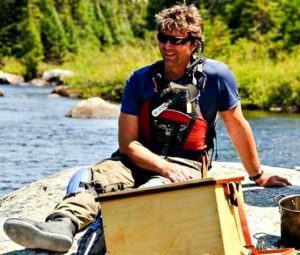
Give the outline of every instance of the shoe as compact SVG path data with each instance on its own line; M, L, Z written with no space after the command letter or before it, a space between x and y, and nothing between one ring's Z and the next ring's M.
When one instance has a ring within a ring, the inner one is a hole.
M5 232L9 238L18 244L27 248L36 249L42 249L50 251L62 252L66 252L71 248L76 229L73 223L70 218L62 217L64 218L56 218L45 223L41 223L26 219L12 218L6 220L3 226Z

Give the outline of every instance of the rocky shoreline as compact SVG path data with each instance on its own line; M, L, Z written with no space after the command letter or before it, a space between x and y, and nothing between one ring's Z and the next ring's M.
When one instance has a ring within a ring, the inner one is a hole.
M56 69L51 69L43 72L42 76L33 79L29 81L25 81L22 76L11 73L7 73L0 70L0 84L18 85L25 86L34 86L41 87L50 86L54 87L54 88L51 94L53 96L60 96L72 98L83 98L82 91L81 92L70 87L65 84L66 78L74 76L75 74L72 70ZM253 110L266 110L271 112L282 113L299 113L300 109L299 105L292 105L288 106L284 105L275 105L271 107L267 108L261 105L251 105L247 107L244 106L244 109ZM89 118L92 114L94 117L92 118L102 118L102 114L97 113L102 111L97 109L95 113L84 115L84 118ZM106 98L105 100L113 101L118 104L120 102L114 98ZM0 89L0 97L6 96ZM82 118L82 114L80 112L80 117L74 117L77 118ZM111 115L115 115L116 110L115 112ZM71 114L69 117L73 117Z
M296 194L300 194L300 174L297 170L263 166L264 171L276 173L289 179L293 186L289 186L280 188L266 188L258 187L248 180L247 175L240 163L213 162L213 167L209 174L210 176L214 176L230 174L238 174L246 177L242 184L245 203L245 209L253 243L256 243L258 234L265 239L268 248L274 248L277 242L280 238L280 216L278 206L274 203L273 198L278 195L283 194L287 195ZM54 254L49 252L26 249L10 241L3 231L2 225L7 217L23 217L43 221L45 217L61 199L65 194L66 187L70 177L79 167L63 170L63 171L36 182L30 184L20 189L10 193L4 197L0 199L0 254L12 255L13 254ZM77 246L77 242L84 233L83 231L77 235L71 250L67 254L76 254ZM300 254L299 251L294 254Z

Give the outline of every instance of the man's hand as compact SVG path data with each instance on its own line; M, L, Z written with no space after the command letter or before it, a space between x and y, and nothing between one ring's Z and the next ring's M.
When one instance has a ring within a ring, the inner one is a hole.
M267 173L264 172L260 178L255 181L258 186L269 187L283 187L288 185L292 185L287 179L279 176Z
M161 175L169 179L173 182L180 182L187 181L193 179L193 177L190 172L188 167L186 167L176 163L168 162L167 164L167 168L166 168L161 171Z

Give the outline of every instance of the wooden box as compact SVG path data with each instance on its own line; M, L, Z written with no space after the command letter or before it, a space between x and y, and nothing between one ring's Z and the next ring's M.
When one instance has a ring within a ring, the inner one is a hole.
M228 178L208 178L180 183L116 192L99 196L101 205L107 254L112 255L176 255L221 254L231 255L248 254L247 250L243 247L245 243L240 224L237 207L231 204L228 195L225 194L224 189L231 182L240 182L244 177L235 176Z

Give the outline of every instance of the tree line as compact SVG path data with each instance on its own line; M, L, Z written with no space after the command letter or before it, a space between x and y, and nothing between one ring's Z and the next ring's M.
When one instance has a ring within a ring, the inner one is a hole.
M1 0L0 4L1 8L0 21L0 60L8 56L14 56L26 65L26 78L32 78L37 72L37 65L40 61L51 62L61 64L68 54L77 54L82 42L86 41L92 44L97 45L100 50L113 44L122 44L129 41L135 37L141 37L146 26L146 22L145 18L147 7L147 1L141 1L111 0L108 1L90 0Z
M161 0L0 0L0 68L4 66L12 59L24 67L25 79L32 79L38 74L41 63L61 65L82 54L82 48L90 46L98 52L104 52L114 47L125 47L129 45L140 45L136 42L148 39L155 29L154 14L165 7L169 7L181 1ZM299 52L300 32L300 0L234 0L201 0L193 1L185 0L185 4L193 4L199 8L205 22L205 55L236 64L235 62L267 60L269 64L275 66L291 59L298 60L295 54ZM250 90L246 88L250 84L246 84L242 89L247 97ZM299 86L299 76L295 76L297 83L292 90L296 87L296 94ZM238 75L243 71L237 70Z

